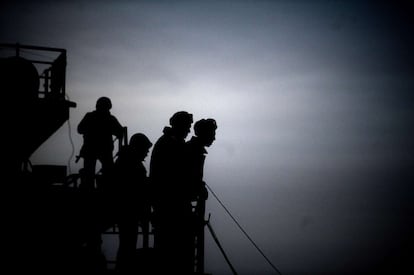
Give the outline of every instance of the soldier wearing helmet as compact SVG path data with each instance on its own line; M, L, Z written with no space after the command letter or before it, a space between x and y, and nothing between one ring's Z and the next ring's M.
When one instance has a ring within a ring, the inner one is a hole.
M152 153L150 167L150 175L152 182L157 190L157 194L161 201L169 200L177 191L178 185L181 180L180 171L181 173L180 166L182 155L182 150L185 143L185 139L190 131L193 120L193 115L185 111L175 112L169 121L171 126L164 127L163 135L158 139L154 146Z
M147 172L143 163L152 145L151 141L143 133L136 133L130 138L130 142L120 150L118 157L115 163L116 179L115 194L117 205L116 221L119 229L119 241L116 269L123 274L130 272L135 268L134 263L138 237L138 226L141 226L143 232L149 233L150 204L148 190L148 183Z
M194 135L185 145L185 181L187 186L188 194L190 200L207 199L207 192L203 178L204 164L207 152L205 148L211 146L215 139L217 126L216 121L210 118L208 119L201 119L194 124Z
M204 250L205 202L208 196L208 192L203 178L204 170L204 165L207 152L205 148L211 146L215 139L217 126L216 121L210 118L198 120L194 125L194 136L185 144L184 148L183 179L183 186L186 191L185 194L186 200L190 201L195 205L194 209L193 216L190 222L190 227L192 230L189 235L191 236L191 240L188 241L188 246L183 248L187 250L193 262L196 256L195 262L203 262L203 253L199 253Z
M95 188L96 163L99 160L102 166L102 176L109 175L113 165L113 151L114 147L113 142L113 135L122 139L123 129L122 125L118 122L117 118L110 113L112 106L111 100L107 97L100 97L96 103L96 110L87 113L80 122L77 128L79 134L83 135L83 144L79 155L84 159L83 177L83 181L81 184L84 188L91 189Z
M179 247L187 247L189 242L191 242L191 231L189 224L192 214L192 206L190 201L185 200L182 177L183 152L185 143L185 139L190 131L193 120L193 115L185 111L181 111L174 114L170 119L170 127L165 127L162 135L155 144L152 153L150 167L150 177L153 190L154 228L154 246L158 251L163 263L160 267L159 273L191 274L192 268L191 255L188 255L188 249L179 249Z

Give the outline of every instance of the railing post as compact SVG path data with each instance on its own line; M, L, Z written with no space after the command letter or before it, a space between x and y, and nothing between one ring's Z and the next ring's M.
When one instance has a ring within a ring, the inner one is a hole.
M206 202L204 198L200 198L197 200L197 204L195 209L196 211L196 233L195 231L196 239L195 249L196 253L195 257L196 263L196 272L199 274L204 274L204 249L205 235L204 231L205 221L205 208Z

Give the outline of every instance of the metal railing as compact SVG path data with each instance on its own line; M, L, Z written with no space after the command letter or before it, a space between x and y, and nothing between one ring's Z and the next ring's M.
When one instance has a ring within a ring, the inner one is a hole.
M35 67L39 75L39 79L40 85L38 93L38 97L43 98L65 98L66 74L66 50L61 48L47 47L17 44L8 44L4 43L0 45L0 50L9 50L9 55L4 58L15 57L22 58L32 63Z

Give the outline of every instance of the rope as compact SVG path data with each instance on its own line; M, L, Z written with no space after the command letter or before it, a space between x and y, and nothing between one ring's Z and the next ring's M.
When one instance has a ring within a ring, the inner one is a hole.
M71 153L69 157L67 162L68 166L68 171L70 175L71 173L71 162L75 153L75 148L72 136L72 130L71 126L70 119L67 120L68 129L68 133L69 139L71 146Z
M242 232L253 245L264 258L275 271L280 275L282 275L282 274L278 269L268 258L264 253L252 239L242 227L239 223L234 217L223 203L217 196L208 184L206 184L206 185L209 190L220 204L227 213L235 223Z
M237 275L237 273L227 256L218 239L217 236L214 231L209 221L208 220L207 225L209 230L212 236L216 243L223 255L227 263L232 271L233 274L236 275Z
M71 153L69 157L67 162L68 166L68 170L69 174L72 174L71 169L71 162L73 157L75 153L75 148L72 136L72 128L71 126L70 119L67 120L68 130L68 135L71 146ZM65 95L66 98L69 102L70 100L70 99L68 95Z

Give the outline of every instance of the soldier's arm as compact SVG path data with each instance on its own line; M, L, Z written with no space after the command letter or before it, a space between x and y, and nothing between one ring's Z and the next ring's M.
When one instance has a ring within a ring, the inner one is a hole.
M83 118L78 125L77 130L79 134L85 134L87 132L89 117L89 113L87 113Z
M123 135L123 127L119 122L116 117L112 116L112 134L121 139Z

